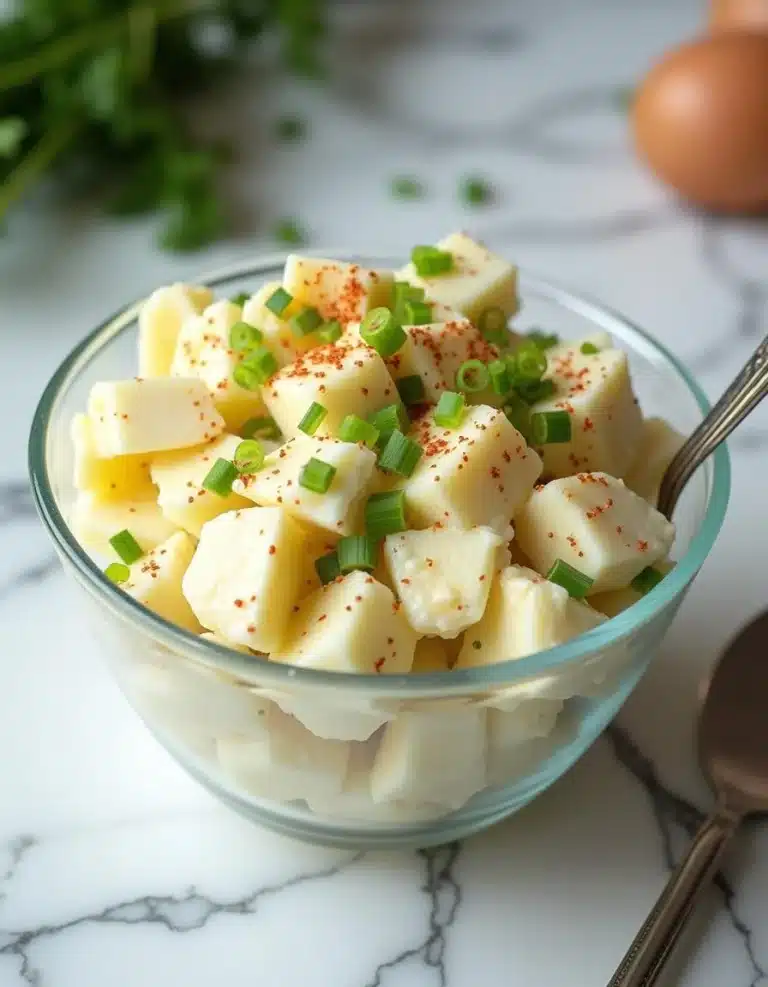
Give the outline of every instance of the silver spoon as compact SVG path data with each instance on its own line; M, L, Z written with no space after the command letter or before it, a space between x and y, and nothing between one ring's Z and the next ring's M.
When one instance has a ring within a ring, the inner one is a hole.
M705 696L699 722L699 751L702 765L717 796L716 809L700 829L685 857L673 874L607 987L651 987L655 984L697 901L716 874L725 849L746 816L768 811L768 611L752 622L731 642L705 686Z

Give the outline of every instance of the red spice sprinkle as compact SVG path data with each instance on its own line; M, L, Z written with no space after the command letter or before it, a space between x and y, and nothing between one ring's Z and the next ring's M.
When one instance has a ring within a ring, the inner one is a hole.
M394 638L390 637L387 638L387 643L390 645L394 644Z
M273 555L276 554L276 546L272 543L269 547L269 555Z
M594 423L589 417L585 417L583 425L583 431L586 432L594 429Z
M553 537L554 539L554 533L553 531L549 531L548 534L548 538L552 539Z
M351 612L352 610L352 609L351 605L347 605L346 604L345 609L347 612Z
M298 605L294 605L292 608L292 612L296 613L299 612L300 608Z
M484 581L486 578L485 574L483 574L478 577L478 578L480 582Z
M318 622L322 622L326 620L327 618L327 614L323 614L318 618Z
M411 580L407 577L400 580L401 584L407 585L411 585Z
M244 601L241 599L235 599L234 602L235 607L240 608L244 607Z
M362 602L362 596L358 595L356 595L354 599L355 599L355 602Z
M621 534L623 530L623 526L619 525L617 526L616 527L616 532L619 534Z
M641 552L647 552L649 545L648 541L638 539L636 543L637 549Z
M386 660L384 657L381 657L375 661L374 664L375 672L380 673L384 665Z

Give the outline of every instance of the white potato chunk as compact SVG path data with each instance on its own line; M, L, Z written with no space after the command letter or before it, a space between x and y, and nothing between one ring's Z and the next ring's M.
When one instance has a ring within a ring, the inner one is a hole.
M655 507L657 503L660 483L668 466L685 441L684 436L662 418L650 418L645 421L641 440L630 468L625 475L626 485L632 490Z
M411 262L397 274L397 279L406 281L425 290L428 299L432 299L460 312L475 322L486 309L499 307L510 317L517 312L519 305L517 293L517 269L511 264L462 233L453 233L438 243L439 248L452 254L454 262L452 271L437 276L424 278L419 276Z
M89 396L88 409L95 449L99 455L106 458L129 454L138 454L183 448L203 444L224 431L224 421L216 409L203 382L193 378L135 378L130 380L94 383Z
M449 671L452 663L451 657L447 648L445 641L437 637L424 637L417 642L411 674L430 674L436 672Z
M115 553L108 540L123 530L129 530L144 552L154 549L178 530L177 526L165 517L154 499L118 501L105 501L88 493L81 492L77 495L70 511L69 522L76 537L83 546L94 552L113 558Z
M164 619L184 629L197 633L203 630L182 592L182 581L195 553L195 541L186 532L178 531L130 566L129 580L120 585L123 590Z
M420 526L439 524L454 528L469 528L482 524L503 533L528 497L541 471L541 461L501 411L485 406L467 408L463 423L456 429L445 429L434 422L433 412L429 412L415 423L412 436L425 450L411 477L404 484L407 506L414 522Z
M391 305L393 282L392 271L368 269L357 264L305 256L289 255L285 265L283 286L301 305L316 308L325 320L337 320L343 325L353 322L359 322L373 308Z
M270 413L287 439L299 434L298 425L311 404L315 402L323 406L328 413L318 428L317 435L335 434L346 415L354 414L364 419L382 408L399 400L397 390L384 362L375 350L360 342L345 337L336 344L317 347L276 373L262 390L264 401Z
M347 703L342 700L334 702L315 693L301 692L297 690L283 693L271 692L271 697L284 712L294 717L308 730L316 736L325 739L344 741L364 741L371 737L382 725L390 721L394 714L382 709L377 709L373 703L362 701L358 704L353 701Z
M256 740L227 737L218 739L217 748L219 762L224 774L231 783L258 797L282 802L332 797L340 792L347 772L350 748L348 744L317 738L293 719L275 708L270 708L265 717L266 736Z
M150 476L159 489L158 503L165 516L179 527L198 537L204 523L225 512L251 506L248 500L234 492L221 496L203 487L203 482L218 459L232 460L236 449L242 440L238 437L225 433L204 446L153 456Z
M202 314L187 320L183 325L179 334L171 368L172 376L187 378L199 378L205 385L216 407L224 419L228 428L235 431L249 418L264 415L264 405L260 391L242 388L233 378L234 370L246 355L231 348L229 338L231 328L242 319L242 308L227 300L221 300L206 308Z
M498 563L500 549L504 544L502 536L489 528L478 527L466 531L444 528L417 531L413 530L387 536L384 547L386 562L409 623L419 634L453 638L482 618Z
M373 799L378 803L399 800L437 803L457 810L486 785L486 711L475 706L430 712L403 712L386 727L371 773L370 782Z
M594 580L588 595L627 586L639 572L667 555L674 540L675 526L619 480L604 473L580 473L556 480L536 489L517 520L517 537L524 552L528 555L539 572L546 573L557 559L561 559Z
M488 709L489 749L508 750L528 741L549 735L555 727L559 715L563 708L562 700L542 699L531 699L521 703L515 710Z
M178 283L157 289L142 305L139 315L139 334L138 351L139 373L141 377L160 377L169 375L178 336L184 322L198 314L213 301L213 294L208 288Z
M621 589L608 591L592 595L589 602L594 609L610 618L616 616L642 598L642 594L629 585ZM653 568L665 575L674 568L674 563L665 558L654 563Z
M233 490L255 503L272 506L279 505L299 520L338 535L351 534L359 526L366 496L371 490L376 461L375 453L360 444L343 442L327 437L308 437L299 435L265 458L264 467L257 473L243 475L234 481ZM319 494L302 487L299 482L301 471L311 458L320 460L334 467L336 472L326 493Z
M91 420L86 414L78 413L72 418L71 429L74 461L73 484L78 491L90 493L94 498L105 500L143 499L156 494L149 472L150 460L146 454L119 456L105 458L98 455L94 438Z
M275 292L283 287L279 281L265 283L244 305L242 315L244 321L257 328L263 333L264 342L272 351L281 367L291 363L301 355L318 344L318 338L311 334L302 336L295 333L290 326L290 318L304 307L294 300L279 317L267 307L267 303Z
M642 415L632 388L626 352L612 348L602 348L595 354L583 354L580 348L583 341L562 345L547 352L548 366L545 377L552 380L556 389L552 396L533 405L532 412L567 411L571 420L571 438L567 442L547 444L537 449L543 459L545 476L566 477L578 471L603 471L615 476L623 476L631 463L641 438L643 428Z
M495 710L488 710L488 741L487 764L489 785L496 786L510 783L525 776L529 776L559 749L574 740L575 732L573 725L567 722L566 714L560 715L561 703L548 700L530 700L531 710L520 715L517 710L510 712ZM522 737L526 727L530 727L529 737Z
M292 618L289 631L282 645L270 655L274 661L316 669L374 674L399 674L408 672L412 665L417 636L408 624L401 607L389 589L364 572L356 571L327 585L302 601Z
M203 525L197 550L184 578L183 589L187 600L203 626L235 644L242 644L254 650L267 653L278 647L286 631L292 608L298 595L305 567L302 529L282 508L252 507L223 514Z

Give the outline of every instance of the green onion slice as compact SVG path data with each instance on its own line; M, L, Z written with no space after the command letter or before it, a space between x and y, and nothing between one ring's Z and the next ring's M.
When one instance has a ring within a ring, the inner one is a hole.
M492 307L483 311L478 320L478 327L486 340L500 347L508 346L511 339L508 329L508 319L504 310L499 307Z
M537 381L521 381L516 384L515 389L519 397L526 403L530 405L550 397L554 394L556 389L554 382L550 379L544 379Z
M324 586L338 578L341 574L337 552L334 551L316 559L314 564L317 575Z
M594 580L561 559L557 559L547 574L548 580L565 588L571 597L575 599L582 599L587 593L592 585Z
M343 331L340 322L336 320L332 320L324 323L316 333L317 337L325 344L331 344L336 342L342 335Z
M340 441L354 443L362 443L370 449L375 449L380 435L378 428L354 414L350 414L344 418L338 430L337 436Z
M378 307L367 313L360 326L360 336L366 343L374 348L382 358L390 357L400 349L407 337L402 327L388 308Z
M366 535L355 535L342 538L339 542L337 548L339 568L342 574L346 574L355 570L370 572L376 567L378 552L375 543Z
M319 426L326 417L328 413L325 407L316 402L312 402L304 415L298 425L299 430L310 436L315 434Z
M468 205L473 206L484 205L491 201L493 197L493 191L491 186L488 182L481 178L476 176L469 176L461 180L459 190L461 199Z
M382 492L371 495L366 503L365 512L365 519L366 531L369 537L375 540L385 537L390 534L406 531L405 502L405 493L402 489Z
M406 432L410 426L410 422L402 404L398 403L389 405L371 415L367 421L379 430L379 445L383 447L395 430Z
M249 293L245 292L241 292L233 296L232 296L230 300L232 304L236 305L242 308L248 301L251 297Z
M490 376L487 366L480 359L472 359L464 362L459 368L456 375L456 385L458 389L466 393L476 393L484 390L489 386Z
M255 473L262 469L265 459L265 453L260 443L254 439L247 439L240 443L235 450L233 460L233 464L238 473L243 474L250 474Z
M441 395L434 412L434 420L437 425L450 429L457 429L464 419L466 402L463 394L449 391L445 391Z
M318 494L325 494L330 487L337 470L335 466L313 457L301 469L298 482L301 487Z
M530 410L526 402L513 392L508 398L503 410L507 418L517 431L528 441L531 437L530 418Z
M512 376L509 369L508 363L504 360L495 360L488 364L488 370L491 386L494 392L504 398L512 390L513 384Z
M259 438L267 440L276 440L281 437L281 433L277 424L273 418L268 416L250 418L241 426L240 433L243 438Z
M514 354L515 367L516 375L524 381L540 380L547 368L547 359L542 349L534 343L525 340L517 349Z
M109 540L110 544L123 563L130 565L142 557L145 553L135 538L129 530L125 529L112 536Z
M276 358L266 346L258 345L246 355L244 359L236 366L233 372L233 380L241 387L247 390L258 390L279 368Z
M130 571L127 565L117 562L109 564L104 571L105 576L114 584L119 584L127 581L130 577Z
M580 347L580 352L584 355L594 355L600 352L599 348L592 342L587 341L582 343Z
M395 430L390 436L380 455L378 464L380 468L407 478L411 476L423 452L420 445L404 435L401 431Z
M266 308L278 317L282 316L293 300L293 296L283 288L281 287L274 291L267 300L265 304Z
M630 585L635 591L641 595L645 595L651 591L664 578L664 574L657 569L649 566L645 568L631 581Z
M257 328L244 321L238 321L231 328L229 334L229 342L231 349L240 352L248 352L254 349L258 344L262 342L263 336L262 332Z
M295 335L302 337L307 335L313 332L323 324L323 320L318 310L312 307L305 307L298 313L291 318L290 323L292 329Z
M419 277L431 277L449 273L453 268L454 264L453 255L436 247L420 245L413 248L411 254L411 261Z
M203 488L222 497L226 497L231 493L233 481L238 477L238 471L233 463L222 458L218 458L204 479L202 484Z
M540 350L544 351L555 346L560 342L560 338L557 334L551 333L547 333L541 330L535 329L530 331L526 335L526 339L536 345Z
M403 324L414 326L428 324L432 322L432 304L423 301L411 300L405 302Z
M530 418L532 440L538 445L570 442L572 431L572 424L570 415L564 410L541 412L532 414Z
M425 400L425 390L423 381L420 375L417 374L404 377L396 382L397 389L403 402L406 406L418 404Z
M424 300L425 292L423 288L413 286L407 282L401 281L395 281L393 288L393 295L392 310L396 320L402 324L407 323L405 306L409 302L420 302Z

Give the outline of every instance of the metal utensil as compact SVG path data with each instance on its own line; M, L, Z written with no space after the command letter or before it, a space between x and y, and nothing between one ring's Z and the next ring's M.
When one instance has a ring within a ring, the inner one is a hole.
M768 393L768 335L760 344L744 367L701 423L687 439L667 468L660 486L657 509L669 519L685 485L695 471L722 441L726 439L731 433Z
M686 856L675 871L607 987L652 987L656 982L697 900L716 874L725 849L746 815L768 812L768 615L767 611L751 623L733 640L716 666L707 686L699 721L699 751L702 765L717 796L716 808L697 834Z

